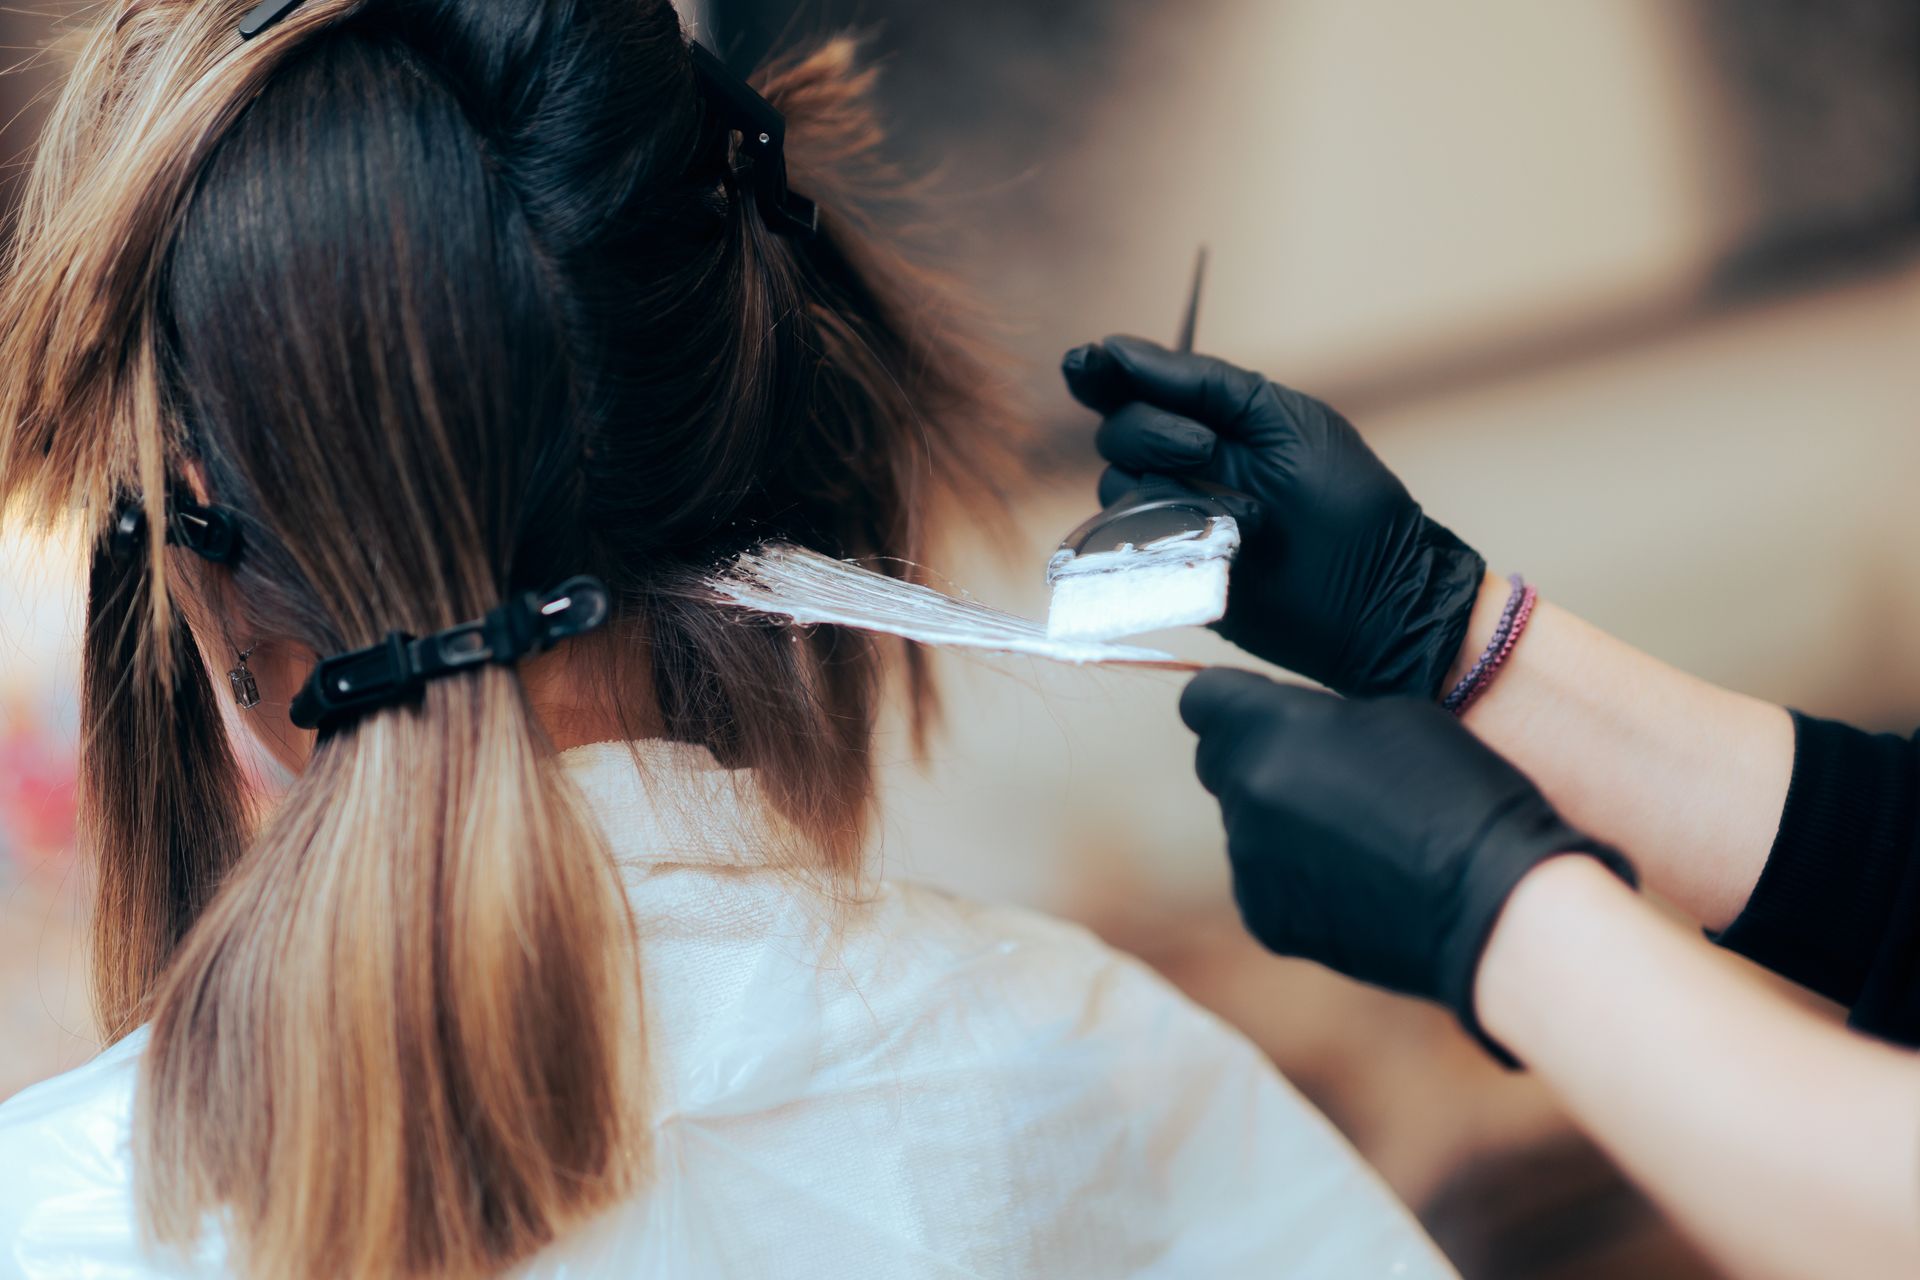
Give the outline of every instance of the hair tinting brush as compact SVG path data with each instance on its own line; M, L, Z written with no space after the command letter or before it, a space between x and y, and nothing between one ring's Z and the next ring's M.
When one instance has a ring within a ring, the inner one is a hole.
M1154 649L1108 643L1113 637L1213 621L1224 614L1229 564L1239 545L1239 528L1227 506L1186 483L1149 476L1138 490L1079 527L1049 562L1047 576L1052 592L1048 623L1040 624L787 543L766 544L743 553L707 580L723 602L805 625L832 625L897 636L922 644L1037 656L1057 661L1196 669L1196 664ZM1191 351L1208 254L1202 247L1180 332L1179 349Z
M804 624L826 624L897 636L923 644L1025 655L1078 664L1094 663L1193 669L1194 665L1153 649L1053 637L1040 624L790 544L774 543L755 548L737 557L707 583L723 601L746 609L779 616Z
M1059 640L1105 640L1156 630L1210 623L1225 615L1229 568L1240 544L1239 525L1225 504L1190 485L1162 477L1146 477L1140 487L1074 529L1048 563L1046 579L1052 591L1046 633ZM1208 253L1200 248L1177 346L1182 352L1192 351Z

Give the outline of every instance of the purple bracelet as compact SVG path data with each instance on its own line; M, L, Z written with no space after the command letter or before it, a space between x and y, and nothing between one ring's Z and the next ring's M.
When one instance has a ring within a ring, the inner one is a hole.
M1525 583L1519 574L1509 576L1511 592L1494 632L1477 662L1442 700L1443 708L1456 716L1462 715L1485 690L1509 657L1531 618L1537 598L1537 591Z

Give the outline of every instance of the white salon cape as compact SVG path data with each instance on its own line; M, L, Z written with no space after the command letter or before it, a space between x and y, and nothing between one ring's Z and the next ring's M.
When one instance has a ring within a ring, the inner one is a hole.
M737 787L751 785L697 748L651 743L639 747L643 771L625 743L570 750L563 766L588 798L622 864L641 930L657 1155L646 1191L521 1266L522 1277L873 1277L954 1280L964 1277L1438 1277L1454 1273L1407 1213L1342 1139L1249 1043L1144 967L1076 928L1021 910L977 905L909 884L882 882L864 902L832 909L789 875L761 867ZM144 1029L79 1068L20 1093L0 1107L0 1277L105 1279L227 1275L217 1221L189 1257L143 1254L136 1229L128 1131Z

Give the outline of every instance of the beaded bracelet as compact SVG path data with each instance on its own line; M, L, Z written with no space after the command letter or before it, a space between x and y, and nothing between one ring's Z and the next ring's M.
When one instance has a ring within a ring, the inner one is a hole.
M1528 624L1537 601L1537 591L1526 584L1519 574L1509 576L1511 592L1494 632L1480 658L1443 699L1442 707L1457 716L1462 715L1485 691L1509 657Z

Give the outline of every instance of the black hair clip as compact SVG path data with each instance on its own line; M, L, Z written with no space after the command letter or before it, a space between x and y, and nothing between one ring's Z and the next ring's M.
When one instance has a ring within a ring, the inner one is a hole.
M243 547L243 539L237 513L228 508L210 504L201 504L170 491L165 500L166 542L183 547L212 562L231 566L239 561ZM116 560L129 560L144 542L147 525L146 508L137 498L129 497L122 500L115 511L109 537L111 553Z
M780 234L810 236L818 232L818 204L789 189L784 151L785 121L783 115L746 82L728 70L719 57L695 41L689 44L694 69L710 105L716 110L725 126L741 136L741 150L748 158L757 206L768 229Z
M262 0L243 16L238 26L238 33L243 40L250 40L279 20L299 4L302 0Z
M326 731L372 710L417 699L426 682L489 664L511 665L527 655L544 651L560 640L596 629L611 615L611 600L606 586L596 578L581 576L569 580L543 596L526 592L489 611L483 618L418 638L403 632L390 632L380 644L323 659L291 703L290 718L297 727Z

